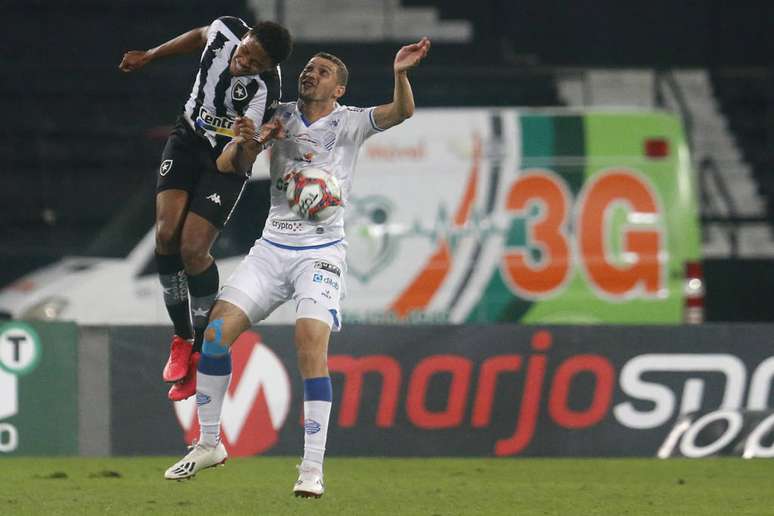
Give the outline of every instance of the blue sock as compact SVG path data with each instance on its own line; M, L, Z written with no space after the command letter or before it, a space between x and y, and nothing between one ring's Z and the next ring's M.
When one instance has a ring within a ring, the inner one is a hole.
M304 379L304 401L313 401L317 400L322 401L332 401L332 386L330 377L317 377L319 378Z
M324 457L329 419L332 403L332 386L330 377L318 377L304 380L304 429L305 433L304 446L304 456L303 461L306 465L322 470L322 466Z

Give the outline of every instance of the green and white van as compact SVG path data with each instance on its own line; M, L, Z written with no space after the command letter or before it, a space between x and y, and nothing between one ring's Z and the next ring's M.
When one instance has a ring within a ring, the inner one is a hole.
M513 321L528 323L661 323L700 322L704 318L697 194L689 153L679 119L667 112L486 109L423 109L403 125L367 140L358 164L347 226L349 264L348 293L342 309L349 322L426 322L481 323Z

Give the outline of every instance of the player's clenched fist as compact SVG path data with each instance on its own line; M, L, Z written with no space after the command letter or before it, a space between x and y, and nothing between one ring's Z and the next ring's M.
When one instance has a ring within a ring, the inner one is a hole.
M251 141L256 136L256 128L254 123L249 117L237 117L234 124L235 141L240 142L244 142Z
M147 51L141 51L135 50L133 51L129 51L125 53L119 66L119 69L124 72L131 72L140 69L150 61L151 57Z

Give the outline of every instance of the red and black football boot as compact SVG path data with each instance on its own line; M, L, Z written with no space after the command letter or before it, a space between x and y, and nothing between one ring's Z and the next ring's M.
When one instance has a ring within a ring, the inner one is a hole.
M181 401L190 397L196 394L196 381L198 364L200 359L201 353L197 352L192 352L190 359L188 373L184 379L172 385L168 393L168 398L172 401Z
M163 370L162 376L164 381L168 383L177 382L185 378L188 372L193 343L192 340L187 340L175 335L170 346L170 354L167 362Z

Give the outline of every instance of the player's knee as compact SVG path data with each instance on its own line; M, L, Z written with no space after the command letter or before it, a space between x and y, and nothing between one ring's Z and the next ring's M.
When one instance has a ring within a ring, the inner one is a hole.
M180 245L180 252L183 263L187 270L200 270L203 266L206 267L209 263L209 248L197 241L183 240Z
M223 327L224 323L224 318L216 318L211 320L206 328L203 336L202 353L204 356L219 357L225 355L229 352L230 343L225 340Z
M170 224L166 224L163 222L158 222L156 225L156 244L157 250L161 251L167 254L173 253L178 250L179 242L179 235L174 226Z
M327 345L330 334L330 313L311 299L305 299L300 302L295 331L295 342L299 359L316 361L325 358L327 351Z

